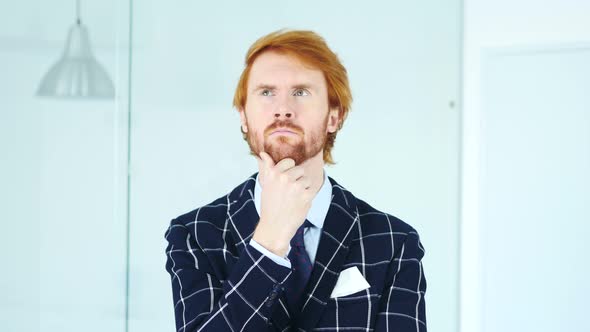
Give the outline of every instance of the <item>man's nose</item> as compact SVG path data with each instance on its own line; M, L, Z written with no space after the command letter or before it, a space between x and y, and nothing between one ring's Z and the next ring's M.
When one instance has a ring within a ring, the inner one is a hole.
M292 117L292 113L288 111L284 112L275 112L275 118L280 119L282 117L286 118L290 118Z
M288 96L284 96L279 100L275 110L275 118L279 119L282 118L292 118L294 115L293 108L289 99Z

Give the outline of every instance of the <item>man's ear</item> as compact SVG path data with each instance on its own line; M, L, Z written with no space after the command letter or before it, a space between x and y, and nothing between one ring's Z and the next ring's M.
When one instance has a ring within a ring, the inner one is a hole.
M241 127L243 132L246 133L248 132L247 122L244 108L238 108L238 110L240 114Z
M336 107L337 108L333 108L329 109L328 120L327 125L327 129L329 133L333 133L337 131L340 123L340 108Z

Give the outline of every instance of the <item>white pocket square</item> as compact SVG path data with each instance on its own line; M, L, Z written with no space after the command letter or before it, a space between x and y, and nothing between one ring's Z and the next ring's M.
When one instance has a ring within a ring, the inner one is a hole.
M358 292L365 289L370 288L369 284L362 275L357 266L341 271L339 277L335 286L329 298L334 298L344 296Z

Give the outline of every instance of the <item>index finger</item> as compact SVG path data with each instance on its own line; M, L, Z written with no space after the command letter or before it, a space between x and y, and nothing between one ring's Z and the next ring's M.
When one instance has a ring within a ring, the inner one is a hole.
M266 152L262 151L259 155L263 162L263 164L265 167L270 169L271 168L275 166L275 164L272 158Z
M274 166L281 172L284 172L296 166L294 159L290 158L286 158L281 160Z

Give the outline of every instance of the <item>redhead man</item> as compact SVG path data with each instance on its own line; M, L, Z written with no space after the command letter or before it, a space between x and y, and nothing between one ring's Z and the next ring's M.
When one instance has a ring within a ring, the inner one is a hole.
M331 153L336 136L348 114L352 100L346 69L320 36L311 31L280 30L264 36L255 42L248 51L245 65L234 96L234 106L240 114L242 133L258 163L258 170L226 195L172 220L164 235L168 243L166 268L171 277L177 332L218 331L426 331L425 300L426 282L422 265L424 249L414 228L392 215L376 210L327 175L324 165L334 164Z

